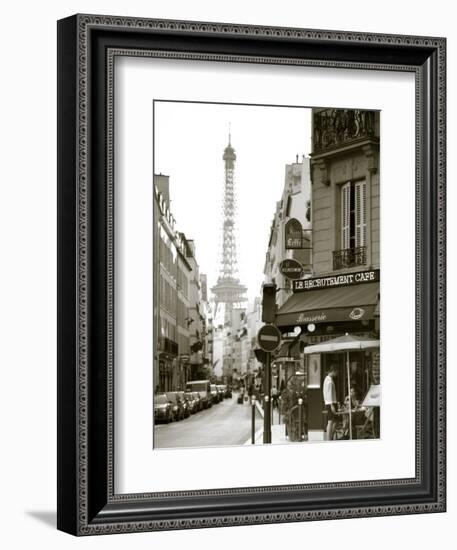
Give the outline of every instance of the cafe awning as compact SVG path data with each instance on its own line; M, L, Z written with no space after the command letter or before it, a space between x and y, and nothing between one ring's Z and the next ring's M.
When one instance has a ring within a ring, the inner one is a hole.
M319 323L338 322L356 320L367 320L374 319L375 310L379 299L379 282L374 282L350 286L310 290L294 293L283 305L277 313L275 322L276 326L293 326L311 323Z

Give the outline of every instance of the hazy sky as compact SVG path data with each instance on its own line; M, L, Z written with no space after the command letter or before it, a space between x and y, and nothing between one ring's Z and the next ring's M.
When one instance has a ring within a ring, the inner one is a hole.
M235 191L237 198L237 243L239 276L241 283L247 286L249 300L259 295L270 229L276 203L280 199L284 185L285 165L295 162L296 155L308 155L310 151L310 110L303 108L246 106L242 105L156 102L154 111L155 159L154 172L170 175L171 210L176 220L178 230L184 232L188 239L194 239L196 246L196 256L201 272L208 274L208 287L215 285L218 275L221 252L222 207L224 184L224 171L223 152L228 143L229 122L231 129L231 142L237 156L235 167Z

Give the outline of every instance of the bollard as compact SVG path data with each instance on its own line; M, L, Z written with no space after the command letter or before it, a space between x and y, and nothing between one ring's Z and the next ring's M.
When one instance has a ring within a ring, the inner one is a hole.
M265 355L264 382L264 424L263 443L271 444L271 418L272 414L270 397L271 391L271 353L267 351Z
M256 405L256 400L255 396L251 396L251 443L255 445L255 420L256 408L255 403Z
M264 424L263 443L271 444L271 406L270 399L269 395L264 395Z
M303 428L303 399L301 398L298 399L299 411L299 438L300 442L302 440Z

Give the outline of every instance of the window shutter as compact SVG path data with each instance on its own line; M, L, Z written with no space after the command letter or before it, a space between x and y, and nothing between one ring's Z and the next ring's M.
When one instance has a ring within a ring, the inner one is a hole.
M356 236L355 243L356 247L366 246L366 182L362 181L355 184L355 223L356 227L355 236Z
M350 246L350 196L351 186L350 182L349 182L341 186L341 249L348 249Z

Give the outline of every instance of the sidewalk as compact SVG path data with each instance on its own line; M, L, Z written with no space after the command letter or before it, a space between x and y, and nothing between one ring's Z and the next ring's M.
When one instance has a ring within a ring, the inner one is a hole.
M293 442L288 439L285 434L285 424L282 423L283 417L279 415L279 412L276 408L272 410L271 444L279 444L300 443L298 442ZM263 444L263 422L264 412L260 403L256 400L256 408L262 418L261 422L256 422L256 428L259 426L255 433L255 444ZM252 445L251 438L249 438L243 445Z
M271 429L272 443L270 444L284 444L295 443L290 441L285 435L285 424L278 424L276 425L272 425ZM263 427L256 431L255 436L255 444L263 444ZM252 445L251 438L244 443L244 445Z

